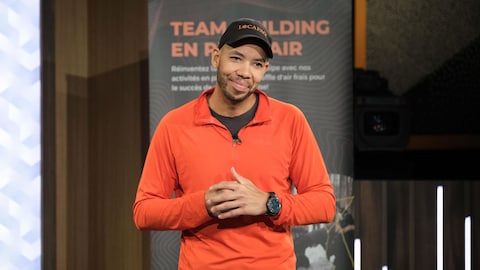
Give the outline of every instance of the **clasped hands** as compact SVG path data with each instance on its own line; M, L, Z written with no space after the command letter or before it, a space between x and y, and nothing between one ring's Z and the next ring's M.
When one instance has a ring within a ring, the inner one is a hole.
M224 219L236 217L243 215L249 215L254 216L266 214L266 202L270 194L259 189L248 179L242 176L236 172L235 168L232 167L231 171L234 181L225 181L212 185L205 193L205 206L210 216L220 219Z

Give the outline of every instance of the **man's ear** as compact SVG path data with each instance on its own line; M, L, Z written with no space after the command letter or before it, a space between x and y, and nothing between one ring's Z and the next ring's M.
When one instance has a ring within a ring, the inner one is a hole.
M220 55L220 49L217 48L213 50L211 56L211 63L214 68L218 68Z

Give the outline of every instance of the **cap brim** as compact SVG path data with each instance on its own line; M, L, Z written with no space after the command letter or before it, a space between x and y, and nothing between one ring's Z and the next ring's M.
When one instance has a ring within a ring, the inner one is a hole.
M268 58L273 58L273 53L270 44L269 44L263 39L253 34L247 34L236 40L231 42L226 43L232 47L236 47L247 44L254 44L259 46L263 49L265 53Z

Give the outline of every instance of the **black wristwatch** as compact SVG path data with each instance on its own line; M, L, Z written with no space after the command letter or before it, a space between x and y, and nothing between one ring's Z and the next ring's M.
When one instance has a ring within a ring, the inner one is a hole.
M281 209L282 205L279 198L278 198L274 192L269 192L269 196L266 203L266 208L267 210L266 215L271 216L277 216L279 213Z

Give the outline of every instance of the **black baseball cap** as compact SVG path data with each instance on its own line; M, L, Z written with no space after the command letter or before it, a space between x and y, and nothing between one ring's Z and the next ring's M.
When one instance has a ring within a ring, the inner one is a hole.
M268 58L273 58L273 53L271 47L272 40L269 33L265 27L258 21L253 19L247 18L242 18L235 21L231 22L224 33L221 37L219 42L218 47L219 48L226 44L233 47L237 47L246 44L255 44L261 47L265 52Z

